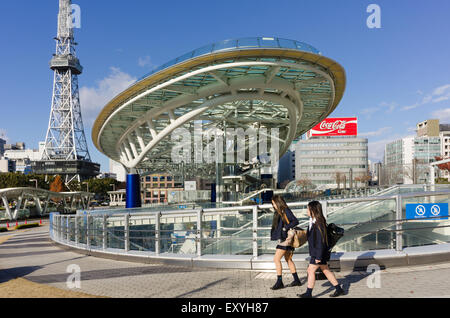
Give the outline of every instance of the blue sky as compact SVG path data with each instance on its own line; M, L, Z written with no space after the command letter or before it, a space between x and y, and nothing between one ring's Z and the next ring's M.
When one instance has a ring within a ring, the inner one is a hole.
M81 28L75 31L78 55L85 70L79 78L82 107L89 148L93 160L102 164L102 171L109 171L108 159L97 151L91 142L91 128L97 114L109 99L153 68L198 47L225 39L252 36L274 36L307 42L320 50L325 55L339 62L347 71L347 88L343 99L332 116L358 116L360 135L369 138L369 158L374 161L382 159L384 145L388 142L414 133L415 123L431 118L439 118L444 123L450 123L450 43L447 36L450 31L450 0L421 1L399 0L348 0L344 1L326 0L266 1L262 0L218 1L159 1L137 0L119 1L93 0L73 0L81 7L82 15ZM28 148L37 148L38 142L44 140L48 123L51 101L53 74L47 65L55 49L58 0L35 1L0 1L0 135L6 136L10 142L25 141ZM369 15L365 10L373 2L381 7L381 29L369 29L365 23Z

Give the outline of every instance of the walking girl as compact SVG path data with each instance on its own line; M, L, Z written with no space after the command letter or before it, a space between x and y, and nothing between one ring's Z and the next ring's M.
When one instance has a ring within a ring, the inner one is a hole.
M290 244L289 240L287 240L288 236L288 231L298 225L299 222L287 205L283 198L281 196L275 195L272 199L272 205L275 211L274 213L271 232L271 241L278 241L274 258L274 262L276 267L277 277L277 281L271 289L274 290L280 289L285 287L282 280L282 266L281 259L284 257L294 278L293 282L286 286L287 287L301 286L301 283L298 277L296 267L292 259L293 254L295 249Z
M310 258L310 264L307 271L308 275L308 284L306 293L297 295L302 298L312 298L312 293L315 283L315 274L319 267L336 290L330 297L337 297L343 295L344 291L340 286L334 275L330 270L328 266L328 263L330 259L330 252L328 247L327 230L326 221L323 215L321 202L315 201L308 203L307 213L310 218L309 226L307 234Z

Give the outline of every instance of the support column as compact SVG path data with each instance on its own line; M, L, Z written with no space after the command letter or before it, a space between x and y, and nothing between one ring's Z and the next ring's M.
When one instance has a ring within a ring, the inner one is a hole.
M155 254L158 255L160 254L161 246L161 212L159 212L155 214Z
M107 216L105 215L103 215L103 220L102 227L103 237L102 235L103 241L103 250L106 250L107 248Z
M21 196L19 196L16 207L14 212L13 219L16 220L17 220L18 214L21 208L23 199L23 194L22 192Z
M135 208L139 208L143 205L141 203L140 182L140 177L138 173L137 175L135 169L132 169L128 175L127 174L126 191L126 208L128 209Z
M79 221L80 217L76 215L75 218L75 245L78 246L79 242Z
M252 247L253 251L253 255L254 257L258 257L258 230L257 232L258 224L258 207L254 205L253 210L253 243Z
M43 211L42 210L42 215L45 215L47 213L49 201L50 201L50 196L49 194L46 198Z
M34 199L35 204L39 214L39 216L42 216L43 215L42 210L42 206L40 200L38 196L35 196Z
M8 199L7 198L3 196L2 198L6 213L10 221L14 220L13 219L9 205Z
M130 222L130 216L128 213L124 218L124 246L125 252L128 252L130 249L130 226L129 228Z
M397 218L396 227L396 248L395 246L396 251L402 251L403 249L403 235L402 228L403 230L402 221L398 221L402 219L403 219L402 206L402 198L399 194L396 197L396 220Z
M197 213L197 256L202 256L202 234L203 236L202 229L202 224L203 210L198 210Z

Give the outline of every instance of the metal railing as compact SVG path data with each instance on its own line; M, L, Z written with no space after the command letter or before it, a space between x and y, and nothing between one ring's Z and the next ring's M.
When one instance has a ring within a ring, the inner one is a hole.
M271 204L229 207L203 209L143 212L96 215L66 215L52 214L50 220L50 235L54 241L81 249L109 251L127 253L134 251L157 256L175 252L199 256L207 254L244 255L258 256L272 252L277 242L270 242L270 232L273 213ZM429 218L418 221L405 219L405 204L416 201L428 203L449 202L450 190L441 190L412 193L399 193L392 195L322 201L323 209L329 223L335 223L345 228L347 240L339 243L337 247L347 251L360 250L365 244L360 241L370 239L371 234L375 237L369 246L379 246L378 239L390 238L376 249L394 249L401 252L405 247L450 242L450 222L446 219ZM299 220L302 227L307 226L306 206L308 201L287 203ZM349 208L343 208L332 211L331 206L351 203ZM413 243L404 243L405 240Z

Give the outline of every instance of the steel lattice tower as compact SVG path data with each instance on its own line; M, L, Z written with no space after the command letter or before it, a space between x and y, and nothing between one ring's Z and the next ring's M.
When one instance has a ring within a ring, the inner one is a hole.
M50 67L54 72L53 94L50 118L46 138L46 143L42 161L37 164L35 172L47 174L59 174L64 176L66 184L76 179L78 182L98 174L99 166L92 163L88 149L83 124L80 103L78 83L78 77L83 69L76 55L75 46L78 44L74 41L73 30L71 0L59 0L58 29L56 40L56 51L50 63Z

